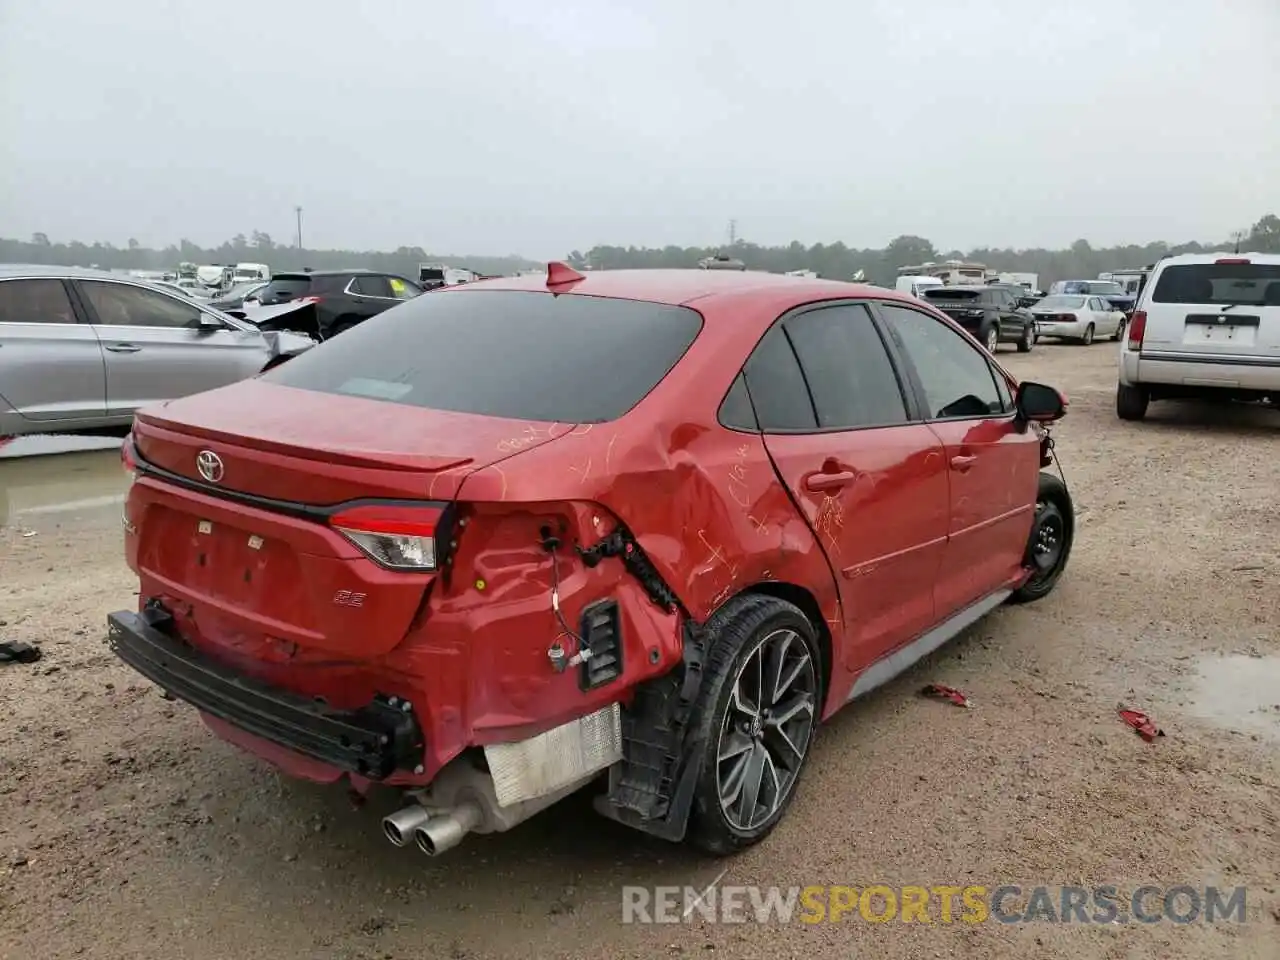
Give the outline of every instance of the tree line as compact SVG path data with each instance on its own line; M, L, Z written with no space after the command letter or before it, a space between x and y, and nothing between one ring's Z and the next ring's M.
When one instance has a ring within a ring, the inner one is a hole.
M691 268L701 259L720 254L740 259L749 269L779 272L809 269L824 277L848 280L861 271L867 280L891 286L900 266L959 258L979 262L996 271L1036 272L1043 287L1058 279L1089 279L1102 272L1142 267L1170 254L1232 250L1280 253L1280 217L1270 213L1228 240L1178 243L1156 242L1096 248L1083 239L1062 250L982 248L940 251L927 239L912 235L900 235L883 248L851 248L840 242L807 246L796 240L786 246L768 247L741 240L723 247L677 247L650 248L602 245L568 254L567 261L578 268L607 269L636 268ZM108 243L56 242L39 232L28 241L0 239L0 262L87 266L111 269L171 270L184 261L200 264L268 263L274 271L362 267L415 276L420 262L441 262L487 274L504 275L539 265L521 256L464 256L431 254L419 247L400 247L394 251L313 250L276 244L268 234L254 230L249 236L239 235L215 248L203 248L185 239L162 249L144 248L133 239L123 248Z
M824 277L848 280L861 270L868 281L892 286L899 267L953 259L979 262L998 272L1036 272L1043 288L1060 279L1093 279L1101 273L1146 266L1167 255L1228 250L1280 253L1280 219L1273 213L1261 217L1251 228L1223 241L1177 243L1155 242L1096 248L1083 238L1062 250L993 248L939 251L928 239L912 235L899 236L882 249L856 249L840 243L807 246L797 241L786 246L768 247L744 241L720 247L677 247L653 248L598 246L584 252L574 250L569 257L570 264L598 269L690 267L703 258L720 254L739 259L750 269L780 272L809 269Z

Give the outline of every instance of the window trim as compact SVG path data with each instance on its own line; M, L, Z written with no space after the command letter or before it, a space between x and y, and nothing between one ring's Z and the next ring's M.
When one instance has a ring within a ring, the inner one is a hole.
M989 413L982 415L943 417L930 416L927 395L915 364L905 346L898 339L887 319L880 311L883 306L895 307L913 312L943 325L960 336L984 363L993 381L992 386L996 388L996 378L1003 378L1011 398L1016 396L1016 384L1010 382L1008 377L987 355L976 339L966 330L947 317L940 317L900 301L878 299L869 304L877 320L883 324L885 332L898 349L916 398L922 421L926 423L947 423L973 421L1008 420L1016 420L1016 408L1002 413ZM997 388L996 394L1004 401Z
M383 300L390 302L407 302L415 297L403 298L392 296L388 297L361 293L351 289L352 285L361 278L380 278L386 280L389 286L392 277L420 290L418 295L425 291L421 289L420 284L416 284L401 276L388 274L367 273L353 275L342 291L349 295L366 299Z
M87 321L91 326L126 330L179 330L196 331L196 327L176 327L145 325L114 325L101 322L86 291L81 288L82 283L102 283L123 286L164 297L185 307L193 307L199 314L213 317L227 329L239 332L251 332L257 329L250 324L206 307L180 295L146 284L112 278L91 276L64 278L71 286L86 315Z
M39 321L21 324L25 326L43 326L65 328L85 326L90 325L77 295L66 277L54 275L37 276L33 275L12 275L0 277L0 283L37 280L44 281L51 281L60 283L76 321L72 323L63 323L59 322L47 323ZM0 321L0 326L8 325L9 321Z
M733 375L717 407L717 421L722 428L741 434L781 436L839 434L907 426L924 421L924 409L914 383L909 378L910 371L896 341L892 339L886 326L873 306L876 301L866 298L842 298L807 303L791 308L775 318L751 347L746 357ZM765 338L777 327L782 327L781 333L793 354L813 407L815 425L820 421L808 376L785 324L796 317L819 310L850 306L863 308L884 349L903 401L907 419L890 423L851 426L775 429L766 429L761 425L757 404L751 394L749 380L745 375L745 366ZM757 429L751 430L727 425L721 418L721 411L740 374L757 421Z

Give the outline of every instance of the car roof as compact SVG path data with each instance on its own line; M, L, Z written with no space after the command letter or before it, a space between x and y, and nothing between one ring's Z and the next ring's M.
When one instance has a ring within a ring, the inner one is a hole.
M379 271L366 268L351 268L347 269L329 269L305 271L284 271L273 274L271 280L286 279L301 279L315 277L334 277L375 274L380 275L391 275L392 271Z
M1235 253L1228 251L1205 253L1191 253L1169 256L1161 259L1154 267L1158 268L1167 265L1188 264L1212 264L1219 260L1248 260L1254 263L1271 264L1280 264L1280 253L1246 252Z
M998 285L990 284L953 284L951 285L945 285L940 288L934 288L935 290L940 289L945 292L957 290L966 291L981 291L990 289Z
M109 279L143 283L148 283L152 281L127 274L106 270L67 266L39 264L19 264L5 263L0 265L0 278L22 277L27 278L64 278Z
M643 301L673 305L708 305L712 302L733 300L745 296L762 296L771 300L794 300L796 304L812 301L842 298L877 298L912 303L914 299L887 288L834 280L791 276L755 271L686 269L635 269L587 271L580 280L559 288L563 293ZM545 292L549 290L545 275L538 274L516 277L487 278L431 293L435 295L494 290Z

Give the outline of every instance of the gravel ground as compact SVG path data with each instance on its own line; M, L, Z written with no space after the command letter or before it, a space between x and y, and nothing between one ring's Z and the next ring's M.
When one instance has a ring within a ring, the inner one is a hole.
M123 485L114 452L0 460L0 637L41 644L46 657L35 665L0 665L0 796L0 958L467 958L716 956L738 958L944 957L1270 958L1280 952L1280 558L1276 496L1280 483L1280 413L1157 403L1145 424L1123 424L1113 416L1115 345L1084 348L1043 343L1029 357L1001 351L1016 374L1060 385L1073 402L1056 436L1081 519L1072 564L1058 590L1043 603L999 610L905 676L845 711L820 733L806 780L786 821L766 843L727 862L713 862L604 822L575 798L504 836L473 838L439 861L385 843L376 820L395 800L380 794L355 811L343 792L290 781L212 737L193 714L117 663L103 645L105 614L134 603L135 583L122 561L115 495ZM852 916L842 923L623 925L620 888L625 884L706 886L726 869L721 885L1075 884L1247 886L1245 924L871 924ZM1120 700L1150 712L1168 736L1146 744L1115 716ZM913 695L931 680L964 689L975 703L968 711Z

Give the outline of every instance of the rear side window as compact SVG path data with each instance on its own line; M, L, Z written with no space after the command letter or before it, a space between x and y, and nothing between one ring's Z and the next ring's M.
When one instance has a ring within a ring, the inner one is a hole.
M387 277L379 275L361 275L353 278L349 288L354 294L390 299L394 295Z
M843 305L809 311L787 320L785 324L810 389L820 429L853 428L899 424L907 421L907 411L898 381L883 343L866 308L859 305Z
M308 295L311 287L311 278L305 277L279 277L275 278L259 291L257 297L265 305L272 305L287 302L299 297Z
M38 323L75 324L77 320L63 284L59 279L26 279L0 282L0 323Z
M724 426L734 429L756 432L760 430L746 385L744 374L740 372L722 403L719 412L719 420Z
M380 317L377 324L361 324L344 333L340 340L315 347L261 377L271 382L324 393L363 397L413 406L498 417L568 423L599 423L620 417L647 395L678 362L701 330L702 316L686 307L587 296L467 288L415 298Z
M1280 306L1280 264L1225 263L1169 265L1161 271L1150 296L1151 302L1173 304Z
M797 357L781 324L776 325L764 336L744 366L746 382L762 432L817 430L817 419L812 400Z

